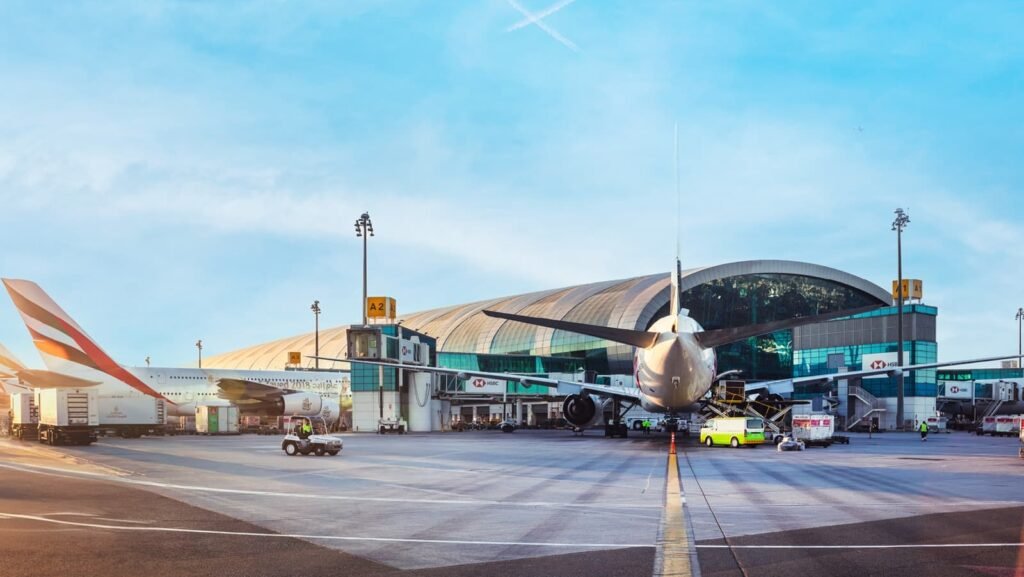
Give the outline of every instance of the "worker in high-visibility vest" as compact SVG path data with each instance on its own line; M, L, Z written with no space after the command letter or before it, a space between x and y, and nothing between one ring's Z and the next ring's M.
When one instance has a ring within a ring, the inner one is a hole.
M919 428L921 436L921 441L926 441L928 432L928 426L927 421L922 421Z

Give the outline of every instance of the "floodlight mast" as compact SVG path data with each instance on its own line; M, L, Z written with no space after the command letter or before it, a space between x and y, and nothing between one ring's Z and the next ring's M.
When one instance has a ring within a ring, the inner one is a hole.
M894 211L896 215L891 230L897 231L898 262L897 295L898 322L897 365L898 370L897 379L897 407L896 424L898 430L904 430L904 374L902 369L904 348L903 337L903 311L904 295L902 279L902 254L901 235L905 227L910 221L909 216L902 208L898 208Z

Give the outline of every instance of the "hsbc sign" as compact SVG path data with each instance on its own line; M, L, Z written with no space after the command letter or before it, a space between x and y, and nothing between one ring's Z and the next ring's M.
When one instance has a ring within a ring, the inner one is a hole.
M893 368L897 367L897 353L893 352L887 353L875 353L862 355L862 361L861 366L862 370L879 370ZM867 376L863 378L887 378L889 374L879 374L881 375ZM904 365L908 365L907 358L907 353L904 351Z
M466 380L465 392L470 393L476 393L499 394L505 391L505 382L494 379L488 379L480 377L472 377Z
M939 381L940 391L944 388L944 394L939 395L950 398L969 399L973 396L972 395L973 382L944 381Z

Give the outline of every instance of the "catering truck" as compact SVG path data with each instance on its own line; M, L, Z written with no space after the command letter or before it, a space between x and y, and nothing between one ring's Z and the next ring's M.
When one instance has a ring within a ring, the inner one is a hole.
M99 429L102 434L109 436L120 436L126 438L137 438L143 435L164 435L166 430L166 404L164 400L145 395L122 394L124 395L103 395L98 398Z
M38 436L38 425L39 415L34 393L28 392L11 394L11 411L12 415L11 428L12 437L19 440L36 440Z
M98 396L96 390L89 388L54 388L37 390L35 396L39 411L39 423L38 430L39 442L54 445L70 444L87 445L96 440L99 422L98 411Z

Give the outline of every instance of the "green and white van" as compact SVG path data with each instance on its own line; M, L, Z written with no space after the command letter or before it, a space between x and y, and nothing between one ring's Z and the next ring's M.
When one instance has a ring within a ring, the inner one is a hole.
M766 442L763 419L750 417L718 417L706 421L700 432L700 442L709 447L716 445L728 445L735 448L744 445L749 445L755 447Z

